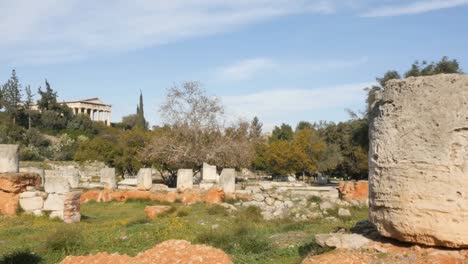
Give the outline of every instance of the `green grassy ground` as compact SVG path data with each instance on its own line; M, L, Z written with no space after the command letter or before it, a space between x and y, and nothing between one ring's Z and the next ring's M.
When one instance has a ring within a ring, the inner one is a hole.
M68 225L56 220L51 220L45 217L36 217L25 215L13 218L0 217L0 263L57 263L67 255L86 255L105 251L110 253L117 252L133 256L167 239L183 239L198 243L208 244L226 251L236 263L299 263L310 252L319 253L323 250L314 243L314 234L328 232L340 227L349 228L357 222L367 217L367 208L351 208L353 217L334 222L323 219L304 222L295 222L290 220L268 221L261 219L257 208L250 208L231 214L218 206L209 206L200 203L190 206L185 206L179 203L173 204L174 209L170 214L148 221L144 213L145 206L156 204L148 201L131 201L126 203L88 203L81 206L82 220L79 224Z

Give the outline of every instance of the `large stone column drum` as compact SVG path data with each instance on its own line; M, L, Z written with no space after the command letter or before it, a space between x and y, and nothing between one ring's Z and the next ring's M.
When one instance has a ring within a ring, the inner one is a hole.
M369 186L370 220L382 235L405 241L434 246L442 246L458 248L468 248L468 75L440 75L389 81L371 113L369 164Z

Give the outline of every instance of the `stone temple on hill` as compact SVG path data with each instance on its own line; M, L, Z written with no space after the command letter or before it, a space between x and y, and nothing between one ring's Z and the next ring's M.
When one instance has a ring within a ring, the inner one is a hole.
M64 104L68 106L72 110L75 115L80 114L84 114L89 115L92 121L100 122L104 122L108 126L110 126L111 113L112 107L110 104L106 104L98 98L92 98L88 99L74 101L60 102L60 104ZM37 108L36 104L33 108Z

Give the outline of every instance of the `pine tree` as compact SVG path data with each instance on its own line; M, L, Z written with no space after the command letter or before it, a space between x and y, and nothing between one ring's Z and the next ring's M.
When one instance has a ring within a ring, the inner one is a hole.
M12 74L9 80L4 84L2 89L3 99L3 103L6 111L14 123L16 123L16 118L20 112L21 104L21 86L15 71L13 68Z
M40 98L38 101L38 105L39 109L43 111L46 110L55 110L58 108L57 99L57 93L53 91L46 78L45 83L46 87L45 91L42 91L41 87L39 87L38 92L40 96Z
M143 96L141 90L140 93L139 104L137 107L137 122L136 126L137 126L146 130L147 130L148 126L148 125L144 116L144 115Z

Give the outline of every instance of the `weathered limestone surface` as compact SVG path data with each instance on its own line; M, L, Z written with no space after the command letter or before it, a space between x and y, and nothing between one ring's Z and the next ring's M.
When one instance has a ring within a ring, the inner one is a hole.
M0 144L0 173L15 173L19 172L19 145Z
M191 169L179 169L177 173L177 189L192 189L193 187L193 170Z
M222 170L219 180L219 185L223 190L223 191L227 193L231 193L235 192L235 183L236 173L234 169L232 169L226 168Z
M438 75L428 77L410 78L403 80L389 81L385 89L380 95L380 100L372 110L370 128L369 174L369 187L370 219L382 235L405 241L431 245L460 248L468 246L468 76L458 75Z
M139 170L137 177L137 189L142 190L147 190L151 189L152 185L152 173L150 168L143 168Z
M60 176L49 176L46 174L44 186L45 192L50 193L57 193L62 194L70 191L71 189L70 184L67 178Z
M208 163L203 163L202 172L202 179L203 181L214 182L217 180L217 170L216 166L207 164Z
M115 168L103 168L100 172L100 178L101 176L100 182L104 184L104 188L109 189L116 189L117 187L115 172Z

